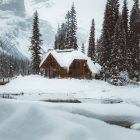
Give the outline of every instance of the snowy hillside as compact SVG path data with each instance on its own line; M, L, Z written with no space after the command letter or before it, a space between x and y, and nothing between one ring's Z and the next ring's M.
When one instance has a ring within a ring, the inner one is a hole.
M33 13L36 9L39 10L40 25L40 31L43 36L42 35L43 45L42 47L46 52L47 48L52 48L54 45L54 36L58 26L56 25L54 29L54 22L50 20L44 19L40 17L47 15L43 13L46 13L45 9L51 9L55 5L53 1L47 0L30 0L26 1L22 0L18 1L19 0L10 1L12 0L1 0L0 3L0 34L0 39L2 42L7 38L9 37L8 41L6 41L3 45L5 52L13 45L15 46L9 51L9 54L13 54L12 55L20 58L24 58L26 57L30 58L30 53L28 49L30 45L30 37L32 36L31 31L32 33L32 26L33 22L32 19ZM83 43L87 44L88 37L88 33L83 29L79 27L77 35L78 39L78 44L80 48L82 44ZM58 24L57 18L58 20L59 16L58 14L56 19L56 16L52 17L53 20L55 19ZM33 11L29 14L29 8ZM2 51L1 47L0 49L0 53ZM50 15L53 16L52 12ZM40 12L41 9L42 12Z
M2 42L7 38L9 37L8 41L3 44L3 47L6 52L12 45L16 45L9 51L9 54L11 54L14 56L22 58L28 57L29 59L30 55L30 54L28 50L30 45L30 37L32 36L31 31L32 33L32 26L33 22L32 17L25 15L27 16L19 15L15 14L15 12L24 13L25 9L25 7L19 11L19 9L15 9L18 7L19 1L18 0L16 4L13 2L16 2L14 1L3 1L0 5L1 7L5 7L6 8L1 8L0 13L0 30L1 34L0 35L0 39ZM50 23L46 21L42 20L40 20L40 25L39 23L40 29L40 31L43 36L42 35L43 43L43 48L46 52L47 48L47 47L51 47L53 46L54 38L54 32L52 27ZM6 6L10 4L11 5L12 9L8 9L9 6ZM22 4L24 4L24 2L24 0L23 0L19 2L22 2L23 2ZM13 5L12 6L11 3L14 3ZM24 11L21 11L22 10Z
M62 24L60 23L65 22L65 15L66 15L68 10L71 10L72 1L70 0L65 3L65 7L64 5L62 9L62 2L61 0L57 1L59 0L25 0L25 3L26 11L28 15L32 15L33 14L35 10L37 10L39 14L39 17L42 19L50 22L56 33L58 26L58 24ZM85 28L84 28L79 25L79 23L77 23L78 27L77 34L78 42L78 46L81 47L83 42L84 43L85 43L87 48L89 33ZM90 30L90 27L89 28Z

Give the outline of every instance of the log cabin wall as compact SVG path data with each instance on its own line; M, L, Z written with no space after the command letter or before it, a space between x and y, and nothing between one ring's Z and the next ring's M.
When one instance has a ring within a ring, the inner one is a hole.
M71 78L86 79L91 79L92 77L92 73L89 68L87 64L87 60L77 60L77 59L72 62L69 68L69 71L67 71L67 69L60 66L56 59L51 55L53 54L50 54L44 62L42 66L40 67L45 69L45 77L52 78Z
M91 79L91 74L92 74L87 64L87 60L74 60L70 66L69 69L69 77L73 78L84 79Z
M56 78L63 77L61 78L69 77L69 74L67 73L67 69L62 68L57 61L52 55L53 54L50 54L45 61L41 67L42 68L46 69L45 70L45 77L51 78L55 78L56 76Z

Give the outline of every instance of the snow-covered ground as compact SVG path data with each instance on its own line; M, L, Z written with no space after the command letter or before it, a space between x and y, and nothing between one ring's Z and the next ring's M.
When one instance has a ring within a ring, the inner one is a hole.
M115 86L111 85L106 82L97 80L88 80L68 79L48 79L41 76L33 75L29 76L24 76L26 77L19 76L15 79L13 80L9 83L4 86L0 86L0 94L7 93L13 94L17 93L24 92L24 96L13 96L16 98L22 100L47 100L51 99L55 100L60 99L67 99L65 100L73 99L77 99L83 102L94 103L118 103L116 102L128 103L140 106L140 87L136 87L131 85L127 86Z
M24 76L26 77L19 76L15 79L10 81L10 83L0 87L0 94L17 94L24 93L24 95L15 96L11 95L13 97L17 99L4 99L0 98L0 140L32 140L30 139L39 140L106 140L140 140L140 91L140 87L136 87L131 85L127 86L114 86L107 83L103 81L93 80L64 79L48 79L41 76L32 75L30 76ZM82 103L47 103L40 100L50 100L48 99L57 100L72 100L76 99L82 101ZM126 127L130 127L132 129L124 128Z
M124 104L116 105L95 105L91 103L89 104L59 104L47 103L34 101L28 101L10 100L0 99L0 139L3 140L50 140L103 140L139 140L140 136L140 132L138 131L125 128L119 126L111 125L96 119L108 120L110 119L118 121L122 121L126 120L128 122L132 124L139 123L140 121L140 108L132 105L122 105Z

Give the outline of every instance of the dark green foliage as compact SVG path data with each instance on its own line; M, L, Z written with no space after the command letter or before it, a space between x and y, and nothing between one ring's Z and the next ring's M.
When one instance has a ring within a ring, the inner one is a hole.
M31 60L32 68L34 72L34 74L39 74L40 69L39 68L40 63L41 61L41 57L40 55L42 54L41 51L42 40L39 38L43 35L40 34L39 27L39 20L37 10L34 14L33 21L33 29L32 34L33 34L31 38L31 45L29 49L31 51L32 55Z
M113 39L112 44L111 54L110 57L111 57L110 62L111 69L110 71L110 75L113 83L114 83L114 79L113 81L114 78L116 83L116 81L119 82L120 80L119 73L123 71L126 71L127 65L128 64L127 57L126 39L126 35L125 28L124 28L122 16L120 14L120 17L115 27L115 32L113 37L111 38Z
M11 77L13 77L13 73L12 60L12 56L10 56L9 63L9 70L8 71L9 75L8 73L9 77L13 78Z
M77 31L77 26L76 13L74 5L74 3L73 3L71 8L70 15L70 47L74 49L74 50L78 50L77 39L76 35Z
M118 71L125 71L127 63L127 55L126 42L126 38L125 27L124 29L123 22L121 14L120 17L115 27L115 32L113 37L111 38L113 39L112 42L112 46L111 53L110 57L111 57L110 63L111 69L117 66Z
M97 64L98 62L101 66L101 60L103 48L102 47L102 37L101 35L99 39L97 39L96 46L96 59L95 60Z
M70 39L71 41L70 34L70 21L71 15L70 17L70 12L68 10L68 14L67 12L65 19L66 17L66 49L69 49L70 47Z
M66 23L62 23L61 28L60 26L60 29L58 25L58 30L56 36L55 35L54 49L58 49L62 50L67 49L71 49L78 50L77 39L76 35L77 31L77 26L76 13L75 8L73 3L72 6L70 13L69 10L66 16Z
M93 18L92 22L90 34L89 41L88 53L88 57L90 57L92 61L93 59L95 62L95 25L94 20Z
M109 2L107 2L105 11L104 18L102 33L102 45L101 50L102 54L100 58L100 63L102 67L102 69L106 68L103 66L109 67L109 63L106 62L109 61L110 61L111 47L111 37L110 32L109 30L111 25L109 24L111 24L110 13L111 15L110 11Z
M13 77L20 75L20 74L24 76L24 75L28 75L28 71L29 67L28 64L30 64L30 62L27 58L27 60L17 59L19 58L13 58L13 57L6 54L0 54L1 58L0 56L0 66L1 64L0 69L0 78L4 77L5 78L10 77L8 76ZM2 69L2 73L1 71Z
M129 47L129 50L130 54L129 52L130 57L129 62L130 67L129 72L130 78L134 79L133 78L135 77L138 78L139 66L140 65L139 58L139 37L140 29L138 20L139 18L139 5L138 0L135 0L135 2L131 11L130 17L129 28L130 29L129 32L129 43L128 41L129 45L128 43Z
M85 53L85 47L83 42L82 44L81 51L84 55Z
M126 40L128 45L128 13L127 0L123 0L125 1L122 3L124 3L122 12L122 16L123 26L125 30L126 36Z
M4 76L3 71L3 55L1 53L0 62L0 77L3 77Z

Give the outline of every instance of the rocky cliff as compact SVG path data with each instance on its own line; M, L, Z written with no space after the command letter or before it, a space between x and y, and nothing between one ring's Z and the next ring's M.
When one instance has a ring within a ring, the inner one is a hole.
M25 16L25 11L26 13L24 2L24 0L0 0L0 10L5 11L10 10L8 11L13 11L15 15L21 16Z

